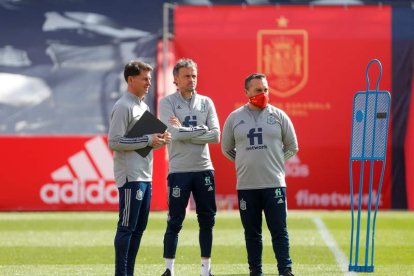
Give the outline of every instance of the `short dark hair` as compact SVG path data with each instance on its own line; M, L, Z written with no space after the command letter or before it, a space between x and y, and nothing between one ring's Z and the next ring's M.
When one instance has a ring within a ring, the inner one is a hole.
M197 69L197 65L193 60L184 58L185 59L182 59L178 60L173 69L173 76L178 76L179 70L181 68L185 68L183 67L189 68L187 67L192 67L196 69Z
M264 74L260 73L253 73L246 77L244 85L246 90L248 90L250 82L254 79L266 79L266 76Z
M124 70L124 78L126 82L128 82L128 78L129 76L133 76L140 75L141 72L144 71L152 71L153 69L150 65L141 61L137 60L132 60L126 64Z

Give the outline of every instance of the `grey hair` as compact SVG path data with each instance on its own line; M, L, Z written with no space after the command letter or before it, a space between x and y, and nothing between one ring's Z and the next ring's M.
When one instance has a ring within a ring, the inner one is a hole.
M181 59L179 60L178 60L173 69L173 76L178 76L179 70L181 68L185 68L192 67L196 69L197 71L197 64L191 59Z

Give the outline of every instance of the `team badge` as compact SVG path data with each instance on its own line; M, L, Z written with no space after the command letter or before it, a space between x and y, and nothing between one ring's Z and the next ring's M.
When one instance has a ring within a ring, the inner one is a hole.
M267 118L267 122L269 125L273 125L276 124L276 118L274 114L269 114Z
M289 19L282 16L277 20L278 28L271 30L259 30L257 34L257 57L258 71L266 74L269 86L270 93L279 97L287 97L292 95L303 89L308 80L308 31L301 29L287 29Z
M172 189L172 195L173 197L178 198L180 197L180 188L176 187Z
M136 199L140 201L143 199L143 192L139 189L136 194Z
M247 205L246 200L245 202L242 198L240 201L240 209L243 210L243 211L247 209Z
M205 113L206 111L206 105L203 103L201 103L200 106L200 112Z
M211 185L212 183L210 177L211 176L207 176L206 178L205 176L205 183L206 187L207 185Z

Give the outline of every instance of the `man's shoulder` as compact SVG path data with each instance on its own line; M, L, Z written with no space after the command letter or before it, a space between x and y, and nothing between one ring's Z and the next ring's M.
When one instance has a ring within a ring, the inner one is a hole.
M169 103L173 102L176 97L177 92L164 96L160 101L160 104L167 103Z
M281 109L277 107L272 105L268 105L268 109L269 113L273 113L277 114L281 116L287 116L286 112Z
M116 101L114 105L114 109L117 108L122 107L120 108L125 107L127 107L131 102L128 97L125 94L123 95Z
M197 99L201 100L202 101L207 101L212 102L212 99L209 97L205 95L201 94L200 94L198 91L196 95L195 93Z
M245 111L245 105L243 105L237 108L233 111L232 112L233 114L237 114L244 113Z
M228 119L233 119L234 121L234 118L239 117L240 117L244 116L244 112L245 112L244 106L240 106L242 107L239 107L231 112L230 113L228 116Z

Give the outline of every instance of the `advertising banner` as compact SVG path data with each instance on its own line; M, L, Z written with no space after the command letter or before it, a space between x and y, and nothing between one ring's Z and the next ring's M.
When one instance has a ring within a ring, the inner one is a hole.
M0 211L13 210L118 210L118 191L115 183L113 171L113 156L107 145L106 137L100 136L64 137L49 136L39 137L11 137L0 137L4 155L8 156L7 160L3 160L0 179L2 179L2 190L0 194ZM153 153L155 158L154 165L159 169L153 179L153 197L151 209L155 210L166 209L165 183L166 173L165 159L160 157L166 155L162 150L158 150Z
M247 102L244 90L244 80L250 73L261 72L267 75L271 104L287 112L294 124L299 144L299 154L286 162L286 174L289 208L309 209L349 209L349 163L353 97L355 93L366 89L365 74L366 65L373 58L380 59L383 69L380 90L391 90L391 19L389 7L371 7L259 6L216 6L208 7L178 6L175 10L175 40L176 58L192 58L197 62L199 78L198 91L212 98L216 106L221 126L231 111ZM238 208L235 193L236 180L234 165L221 154L220 145L210 146L216 173L218 206L225 208ZM390 164L387 164L381 196L380 208L390 208ZM375 81L377 76L374 69L371 84Z

